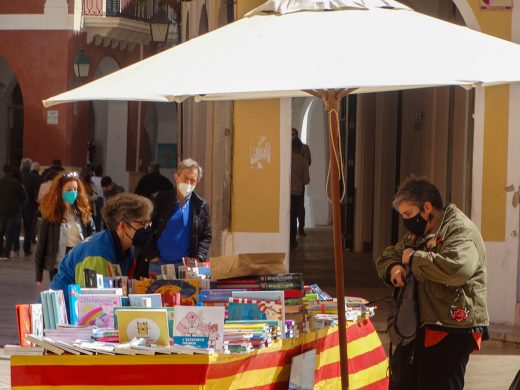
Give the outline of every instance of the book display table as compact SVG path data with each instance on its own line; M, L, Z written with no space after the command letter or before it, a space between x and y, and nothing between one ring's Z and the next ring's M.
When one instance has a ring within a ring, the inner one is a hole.
M247 354L181 355L130 356L78 355L11 356L11 383L13 389L99 389L99 387L125 389L287 389L289 381L292 357L312 349L316 349L315 389L341 389L338 337L337 326L313 332L303 334L294 339L285 339L266 348ZM360 389L371 390L388 388L387 371L388 365L386 355L380 340L370 320L359 323L349 323L347 328L350 389Z

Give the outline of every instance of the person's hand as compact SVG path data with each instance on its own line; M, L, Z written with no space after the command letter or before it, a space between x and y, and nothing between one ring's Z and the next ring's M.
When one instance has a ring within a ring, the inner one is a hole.
M407 248L403 251L402 258L402 263L406 265L407 264L409 264L410 260L410 259L415 251L415 250L411 248Z
M154 263L160 262L158 261L160 260L158 256L156 257L155 257L149 260L149 262Z
M393 266L390 272L390 280L393 285L400 288L404 286L405 284L405 277L406 273L405 268L401 265L397 265Z

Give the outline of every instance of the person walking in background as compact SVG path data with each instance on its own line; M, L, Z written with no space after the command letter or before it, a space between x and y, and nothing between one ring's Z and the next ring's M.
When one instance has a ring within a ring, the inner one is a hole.
M404 226L409 232L395 245L387 247L375 262L378 275L385 283L400 288L404 287L406 268L410 270L416 280L418 303L419 324L415 341L404 346L398 346L390 359L390 389L463 389L465 371L471 352L480 348L480 342L488 337L487 327L489 323L487 307L486 252L483 239L475 224L453 204L444 207L442 198L437 187L425 179L412 176L402 183L394 197L393 206L401 215Z
M97 201L98 195L95 190L92 180L93 171L89 166L85 166L80 173L80 178L82 182L90 204L90 209L94 220L95 220L96 214L95 202Z
M126 192L125 191L123 187L118 185L112 181L111 177L107 176L106 176L101 179L101 184L103 191L105 200L107 200L111 197L120 193Z
M297 233L297 217L303 206L305 186L310 182L309 173L309 166L307 161L301 152L302 144L300 138L293 138L292 143L291 170L291 193L290 216L290 248L297 248L296 231Z
M33 225L37 212L38 205L37 200L40 182L39 175L34 175L31 170L33 164L32 160L28 158L24 158L21 162L21 167L20 167L22 178L22 183L24 186L27 196L27 198L22 209L22 218L24 233L24 242L23 247L25 256L29 256L32 255L31 247L33 234Z
M15 222L15 227L12 232L12 236L10 240L11 244L11 248L8 248L10 253L10 257L19 257L20 253L20 236L22 225L22 210L27 200L27 195L24 201L18 211ZM13 167L12 177L16 180L23 185L21 172L18 168Z
M160 165L156 162L150 162L148 169L148 173L143 176L139 181L135 190L136 194L152 198L154 194L160 191L165 191L172 190L173 186L171 182L164 176L160 174Z
M208 252L212 239L212 235L208 203L194 191L202 176L202 168L194 159L185 159L178 166L174 176L175 186L172 190L159 192L154 200L154 213L152 219L153 238L146 252L146 257L149 261L149 272L156 274L160 273L160 264L182 264L182 257L188 257L203 261L208 260Z
M101 230L101 226L102 220L100 211L103 205L104 200L104 196L103 189L101 183L103 171L101 163L94 167L93 173L95 174L91 178L92 183L94 191L97 195L97 199L94 203L95 208L94 217L94 221L97 231Z
M60 263L68 251L96 231L91 215L89 201L82 182L76 172L68 173L58 173L52 183L49 191L42 200L40 207L42 218L38 236L38 243L35 256L36 274L36 284L42 284L44 270L48 270L51 282L57 271Z
M0 178L0 260L10 260L10 250L12 246L12 240L15 234L16 222L26 198L25 190L21 182L13 178L13 169L11 165L6 164L3 168L3 177Z
M46 175L42 175L42 180L38 193L38 202L40 205L42 198L46 195L49 190L53 180L61 171L55 170L50 170Z
M297 214L298 230L300 235L306 236L305 229L304 231L305 223L305 205L302 201L301 208ZM305 158L308 164L310 168L311 162L311 154L310 149L308 145L302 143L300 154ZM299 137L298 131L296 128L292 128L292 139L297 139L301 140Z
M31 165L31 171L30 173L33 181L37 186L35 190L35 212L33 216L31 231L32 232L31 241L32 244L36 244L37 226L39 215L38 204L39 200L40 188L42 179L40 173L40 164L37 162L33 162Z
M54 171L55 172L59 172L57 173L64 171L64 169L61 164L61 160L59 159L53 159L51 164L52 165L47 168L46 168L42 174L42 178L44 182L45 181L49 180L48 175L53 175L49 177L55 177ZM50 173L53 172L52 174Z

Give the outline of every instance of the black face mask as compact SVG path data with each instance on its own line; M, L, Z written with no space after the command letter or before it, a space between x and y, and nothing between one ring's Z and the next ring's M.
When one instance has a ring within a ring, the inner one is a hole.
M425 235L424 234L428 220L424 219L419 212L418 214L410 218L404 219L403 217L403 224L407 230L408 230L413 234L417 236L420 236Z
M148 242L152 235L152 230L150 227L144 228L136 229L132 226L128 224L126 224L130 227L135 230L134 236L133 236L132 240L132 244L133 246L142 247L146 246Z

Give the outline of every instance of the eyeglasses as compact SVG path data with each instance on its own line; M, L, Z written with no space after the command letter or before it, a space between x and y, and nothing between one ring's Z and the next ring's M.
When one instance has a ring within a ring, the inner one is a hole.
M143 228L147 228L151 227L152 223L151 221L141 221L135 220L131 222L135 223L142 224Z

